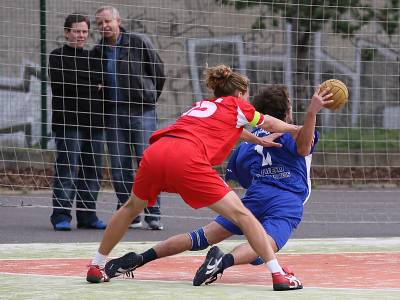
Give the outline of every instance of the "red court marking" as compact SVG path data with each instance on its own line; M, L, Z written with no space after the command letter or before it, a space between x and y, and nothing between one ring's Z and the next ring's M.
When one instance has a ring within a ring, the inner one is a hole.
M290 266L305 287L343 288L394 289L400 288L400 252L393 253L350 253L328 254L279 254L279 260L282 265ZM31 260L0 260L0 273L72 276L78 276L85 277L89 260L75 259L35 259ZM204 257L182 256L175 256L154 261L135 271L135 280L191 281L198 267L203 261ZM242 265L233 267L225 271L222 277L218 282L227 283L261 285L271 286L271 280L270 275L265 266Z

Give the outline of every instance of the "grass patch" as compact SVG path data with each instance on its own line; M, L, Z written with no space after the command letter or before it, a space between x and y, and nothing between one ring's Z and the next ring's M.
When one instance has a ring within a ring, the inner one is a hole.
M330 129L324 128L319 130L321 134L317 148L322 151L349 151L353 150L355 152L400 152L400 130L392 129L385 129L347 128L336 128Z

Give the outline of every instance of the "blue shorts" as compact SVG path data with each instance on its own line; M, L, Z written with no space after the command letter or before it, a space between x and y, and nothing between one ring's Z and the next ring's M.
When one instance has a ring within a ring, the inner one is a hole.
M290 220L284 218L280 218L270 217L272 218L267 218L261 223L264 229L268 235L272 237L276 244L279 250L284 246L290 237L292 233L295 228L291 224ZM237 235L243 235L242 230L234 224L228 220L221 216L219 216L214 220L225 229L230 232Z
M295 228L296 229L302 218L303 210L302 200L294 194L290 192L286 192L278 189L269 188L267 193L260 192L260 188L253 190L252 190L251 186L242 200L243 204L249 209L262 225L268 235L272 237L276 244L279 250L286 244ZM234 234L239 235L243 235L241 229L233 223L221 216L217 216L215 221L225 229Z

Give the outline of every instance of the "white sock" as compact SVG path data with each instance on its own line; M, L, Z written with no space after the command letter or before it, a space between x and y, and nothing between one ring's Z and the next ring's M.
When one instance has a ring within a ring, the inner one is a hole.
M105 268L104 267L106 263L107 257L106 255L103 255L97 251L91 263L91 265L97 265L101 268Z
M274 260L271 260L266 263L267 267L271 273L278 273L285 274L280 265L277 259L272 259Z

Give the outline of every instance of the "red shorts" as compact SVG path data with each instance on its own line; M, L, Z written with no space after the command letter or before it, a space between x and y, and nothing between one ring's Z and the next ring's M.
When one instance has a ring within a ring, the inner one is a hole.
M194 208L200 208L209 206L223 198L231 189L212 167L207 158L204 150L203 145L198 145L194 142L183 138L167 137L163 137L146 149L141 160L139 169L135 177L134 184L132 191L140 199L148 201L148 206L153 206L156 202L157 196L162 192L176 193L180 195L187 204Z

